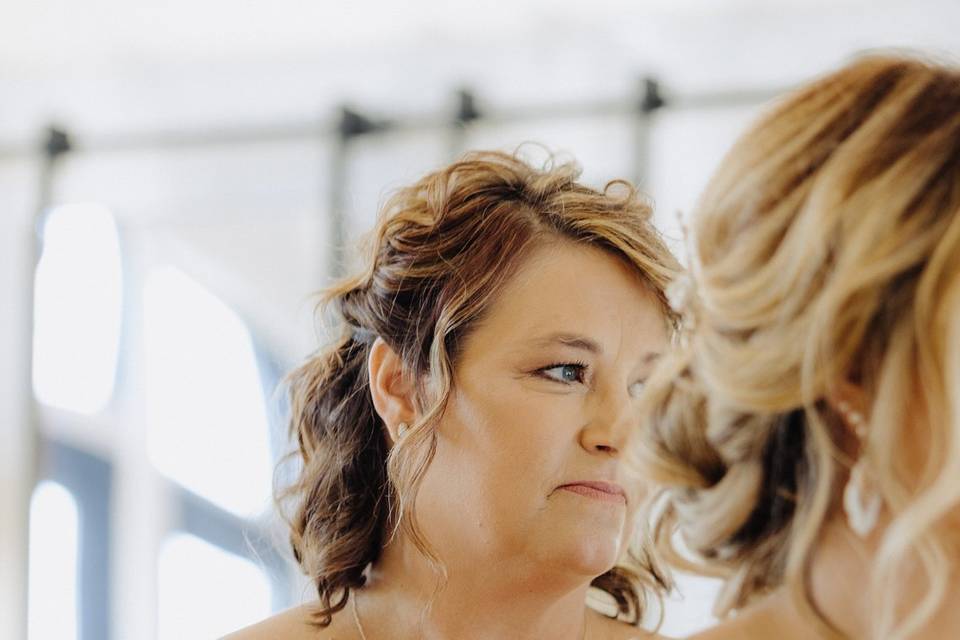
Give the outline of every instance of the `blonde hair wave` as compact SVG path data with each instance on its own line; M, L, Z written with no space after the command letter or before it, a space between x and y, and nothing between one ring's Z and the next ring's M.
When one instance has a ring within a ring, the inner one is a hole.
M872 633L879 637L906 638L928 620L943 598L957 560L945 520L960 503L960 104L960 73L955 69L907 57L871 55L800 89L778 104L733 146L699 201L691 227L691 293L686 311L690 326L681 346L648 382L643 406L646 418L631 459L645 477L663 485L653 534L676 564L725 579L715 612L722 616L785 583L797 603L827 634L839 634L815 609L805 582L811 554L826 523L838 513L838 497L853 457L862 455L890 515L876 560L871 595L879 613ZM831 403L845 380L861 386L869 399L867 437L859 450ZM910 611L898 613L898 574L919 559L926 577L926 592ZM919 472L903 453L909 440L928 453Z

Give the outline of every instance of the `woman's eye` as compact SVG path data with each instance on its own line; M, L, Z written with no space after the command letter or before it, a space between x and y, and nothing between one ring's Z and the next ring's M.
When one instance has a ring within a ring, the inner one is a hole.
M571 383L582 382L585 366L580 364L562 364L548 367L540 370L541 374L550 379L565 383Z

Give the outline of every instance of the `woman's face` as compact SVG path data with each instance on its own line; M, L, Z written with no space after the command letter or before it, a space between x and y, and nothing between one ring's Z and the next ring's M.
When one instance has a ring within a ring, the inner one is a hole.
M637 496L620 473L623 446L634 422L636 395L668 341L664 318L656 300L630 268L604 251L566 241L557 241L534 251L465 341L459 355L449 404L438 425L438 449L421 485L416 514L430 542L446 562L475 561L477 555L512 568L543 566L592 577L613 567L631 531Z

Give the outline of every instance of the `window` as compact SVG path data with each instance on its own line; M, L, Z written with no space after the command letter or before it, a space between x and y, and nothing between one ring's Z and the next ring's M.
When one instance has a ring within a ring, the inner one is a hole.
M38 399L45 404L82 413L95 413L104 407L113 393L119 343L122 298L121 261L117 230L111 213L99 205L74 204L57 207L49 215L43 229L43 251L36 274L33 386Z
M179 533L169 537L161 548L158 570L158 636L160 640L178 640L192 638L216 638L265 618L271 613L271 589L269 580L253 562L227 552L192 535Z
M74 640L78 637L78 518L78 508L73 496L63 485L50 481L43 481L36 488L31 499L29 532L28 639L33 640L46 640L51 638Z
M655 159L650 165L649 187L655 201L655 222L674 251L686 263L686 248L680 217L688 222L701 193L708 183L714 171L737 137L755 117L759 108L755 104L712 109L669 111L658 115L657 123L652 132L650 157Z
M146 399L148 428L148 456L161 473L198 495L238 515L251 517L269 504L272 470L268 421L257 363L250 335L240 318L225 304L184 273L170 266L154 270L147 277L144 294Z

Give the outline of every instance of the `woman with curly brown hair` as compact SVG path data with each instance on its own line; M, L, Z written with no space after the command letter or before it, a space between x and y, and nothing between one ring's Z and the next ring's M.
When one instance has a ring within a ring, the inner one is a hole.
M645 390L637 462L644 479L664 485L655 537L678 564L725 578L717 613L738 613L702 638L960 638L960 339L960 73L957 69L903 57L866 57L789 95L737 142L704 192L691 226L690 286L672 296L685 317L680 350L664 360Z
M650 208L626 183L612 183L602 192L576 183L577 169L569 163L537 170L514 156L476 152L398 192L381 213L364 270L329 289L325 301L338 320L337 338L291 374L292 432L298 440L302 471L280 500L289 508L292 546L299 564L316 586L319 599L238 633L235 638L335 638L348 640L498 638L567 640L637 637L647 598L665 589L665 580L643 548L627 553L639 497L620 480L620 454L636 413L636 396L658 355L667 348L675 323L664 293L679 268L650 222ZM612 615L602 615L585 606L591 586Z

